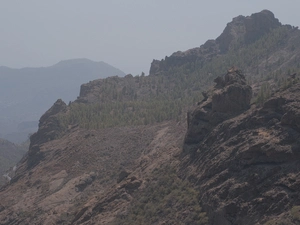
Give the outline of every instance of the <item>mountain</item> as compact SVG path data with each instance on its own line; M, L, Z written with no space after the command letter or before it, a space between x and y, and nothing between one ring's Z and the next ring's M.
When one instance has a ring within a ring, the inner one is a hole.
M239 16L234 18L225 28L221 35L214 40L209 40L201 46L182 52L176 52L162 60L153 60L150 70L151 75L167 74L171 76L180 76L179 72L189 74L189 76L201 79L202 83L209 83L221 73L234 65L243 69L244 73L249 76L249 82L256 82L265 78L278 77L293 70L298 71L300 67L299 61L300 49L299 38L300 32L298 28L290 25L283 25L275 18L273 13L267 10L261 12L252 14L251 16Z
M28 134L36 131L39 117L51 106L56 99L61 98L67 102L75 100L78 95L78 89L81 84L92 80L117 75L122 76L126 75L123 72L103 62L96 62L86 59L74 59L62 61L50 67L32 68L13 69L6 67L0 67L0 77L1 81L0 88L0 110L1 114L0 119L1 136L15 142L21 142L27 140Z
M31 136L29 150L19 163L10 183L3 186L0 191L0 224L177 224L246 224L300 224L299 183L300 96L299 67L298 61L300 54L300 31L289 25L282 25L270 11L265 10L247 17L241 16L234 18L216 40L210 40L198 48L175 53L161 61L156 60L152 62L149 76L138 76L112 77L97 80L81 85L79 97L68 105L59 98L40 118L38 131Z

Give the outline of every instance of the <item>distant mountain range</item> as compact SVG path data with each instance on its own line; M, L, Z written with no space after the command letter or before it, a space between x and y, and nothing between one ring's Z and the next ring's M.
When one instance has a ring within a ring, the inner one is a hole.
M28 134L36 131L39 117L58 99L62 99L67 102L75 100L79 93L80 85L95 79L104 78L111 76L125 76L124 72L104 62L95 62L88 59L72 59L62 61L52 66L47 67L14 69L2 66L0 70L0 136L14 142L18 142L26 140Z

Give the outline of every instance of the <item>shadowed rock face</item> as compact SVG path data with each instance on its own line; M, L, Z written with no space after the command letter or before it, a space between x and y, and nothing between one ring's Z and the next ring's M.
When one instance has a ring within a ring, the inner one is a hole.
M40 145L46 142L53 140L57 138L62 134L63 134L66 129L62 126L61 125L58 118L57 117L59 113L62 113L67 111L67 105L60 99L58 99L50 109L44 113L39 122L39 130L30 137L30 145L28 153L28 158L27 162L28 168L30 168L38 164L43 157L43 155L40 150Z
M186 156L182 162L182 175L198 185L200 195L199 200L209 214L212 224L266 224L275 224L274 220L283 224L298 224L297 215L292 213L292 209L300 205L300 163L300 84L298 83L286 90L276 93L260 108L253 108L233 117L223 120L213 127L212 118L212 108L207 108L208 102L203 102L195 111L191 113L185 149L192 148L191 143L197 143L196 148L191 154ZM217 85L225 86L214 91L226 90L225 79L218 81ZM198 121L198 126L192 125ZM213 101L209 99L211 106ZM218 111L223 111L223 108Z
M66 112L67 108L67 105L60 99L58 99L50 109L44 113L39 122L39 128L38 132L37 132L30 137L31 146L37 144L41 144L50 140L52 140L58 137L60 133L62 133L64 129L60 126L59 121L57 118L58 113Z
M194 144L198 143L218 124L226 119L230 118L239 114L248 109L249 109L251 97L252 97L252 90L250 86L246 84L245 78L243 74L237 68L231 68L225 76L220 76L215 79L216 84L214 88L212 96L206 98L206 100L200 103L200 105L192 112L188 112L188 129L185 141L185 143Z

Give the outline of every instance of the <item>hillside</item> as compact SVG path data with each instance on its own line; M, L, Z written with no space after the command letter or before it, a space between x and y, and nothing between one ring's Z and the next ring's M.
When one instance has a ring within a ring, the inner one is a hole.
M78 98L69 104L59 99L40 118L38 131L31 136L29 150L19 163L10 183L3 186L0 191L0 224L177 224L251 225L256 224L300 224L299 184L300 96L299 68L300 50L300 31L289 25L282 25L270 11L265 10L247 17L239 16L233 19L218 38L209 41L197 48L175 53L161 61L153 60L149 75L117 77L95 80L81 86Z
M11 166L11 168L15 166L18 162L25 154L28 149L28 145L25 144L21 145L17 145L6 140L2 139L0 139L0 176L1 174L0 181L0 186L4 185L7 181L3 175L7 173L6 172Z
M251 87L245 84L245 80L238 70L227 73L224 78L224 85L220 86L220 79L217 80L213 93L190 113L188 121L188 130L185 138L184 155L180 170L181 176L189 180L196 185L200 194L199 199L208 215L212 224L296 224L300 222L299 203L299 188L300 181L299 176L300 122L299 118L300 109L300 85L299 81L286 90L280 90L267 100L262 107L250 106Z
M125 74L121 71L103 62L96 62L86 59L73 59L62 61L50 67L13 69L6 67L0 67L0 77L1 81L0 88L0 110L1 114L0 119L0 136L14 142L21 142L27 140L28 134L36 131L39 117L51 106L56 99L61 98L67 102L75 100L79 93L78 89L81 84L95 79L104 78L110 76L124 76Z

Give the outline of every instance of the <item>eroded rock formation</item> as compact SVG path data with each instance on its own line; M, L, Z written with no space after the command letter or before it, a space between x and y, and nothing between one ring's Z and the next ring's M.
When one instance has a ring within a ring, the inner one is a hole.
M246 84L245 76L236 68L231 68L224 76L220 76L215 79L216 84L214 88L213 92L210 96L206 96L202 102L198 106L194 111L188 113L188 129L185 141L185 143L192 144L198 143L204 139L211 131L215 126L226 119L230 118L239 114L246 110L250 108L250 102L252 95L252 90L250 86Z

